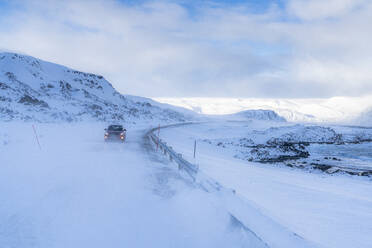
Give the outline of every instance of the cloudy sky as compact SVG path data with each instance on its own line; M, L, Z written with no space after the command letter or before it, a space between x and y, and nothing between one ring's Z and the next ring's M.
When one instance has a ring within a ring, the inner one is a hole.
M121 93L153 97L251 97L290 98L346 96L360 96L372 93L372 0L217 0L120 0L26 0L0 0L0 50L19 52L81 70L104 75Z

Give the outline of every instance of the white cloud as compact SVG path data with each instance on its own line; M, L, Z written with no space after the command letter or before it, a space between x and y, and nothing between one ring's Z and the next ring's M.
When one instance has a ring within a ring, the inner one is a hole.
M358 95L372 93L372 73L369 69L372 65L369 55L372 51L372 36L369 31L372 18L372 4L366 1L358 0L353 1L341 0L320 1L314 0L291 0L284 9L274 5L265 12L255 14L246 6L195 5L197 13L190 15L189 10L175 1L152 1L128 6L113 0L39 1L17 1L23 7L0 19L0 48L18 51L81 70L103 74L120 92L148 96L178 96L301 97L322 97L340 95ZM291 20L293 16L300 19Z
M358 8L363 6L369 0L290 0L288 5L288 9L290 13L302 19L307 20L312 20L328 18L337 18L349 14Z

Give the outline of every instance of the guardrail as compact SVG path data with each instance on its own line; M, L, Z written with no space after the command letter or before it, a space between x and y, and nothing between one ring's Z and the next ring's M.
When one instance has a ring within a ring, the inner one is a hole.
M198 172L199 168L197 164L193 164L184 159L180 153L176 153L171 146L169 146L157 136L152 132L150 134L149 132L149 137L157 146L164 155L168 155L171 161L173 161L173 160L178 164L179 168L187 172L194 181L196 180L196 176Z
M194 122L186 122L188 123L173 124L152 128L146 135L157 147L165 156L169 156L170 160L175 162L178 166L178 169L185 171L189 175L193 182L200 186L204 190L208 192L216 191L220 191L224 190L235 194L235 191L226 189L222 187L219 183L212 179L208 177L199 171L199 167L197 164L193 164L188 161L184 159L181 153L177 153L175 150L159 137L155 134L157 130L165 128L176 127L186 125L197 124Z
M157 147L164 155L169 156L169 160L176 162L179 170L184 170L192 178L193 182L207 192L215 192L219 195L222 195L228 199L227 210L230 216L231 222L234 226L241 228L245 233L253 246L259 248L270 248L269 243L273 243L273 247L300 247L308 248L317 246L310 243L297 234L292 232L286 228L272 221L267 217L261 214L260 211L249 205L247 213L243 213L238 209L244 209L247 207L244 200L237 196L235 190L226 188L221 185L217 182L200 171L198 165L190 163L182 157L182 154L178 153L170 146L158 136L155 134L158 129L194 124L194 122L190 122L188 123L174 124L163 126L161 126L151 129L146 135ZM267 236L270 242L268 243L248 226L257 226L262 236ZM258 216L255 216L251 219L244 215L248 213L250 209L253 212L258 212ZM276 230L278 235L267 235L263 235L266 231L266 229ZM264 228L259 225L253 223L252 219L257 220L257 217L262 220ZM279 238L287 236L287 238Z

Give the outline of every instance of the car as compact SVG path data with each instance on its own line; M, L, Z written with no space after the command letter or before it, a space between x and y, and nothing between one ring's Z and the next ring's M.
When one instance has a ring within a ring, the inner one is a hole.
M126 138L126 129L121 125L109 125L108 128L104 129L105 130L104 139L106 141L119 141L124 142Z

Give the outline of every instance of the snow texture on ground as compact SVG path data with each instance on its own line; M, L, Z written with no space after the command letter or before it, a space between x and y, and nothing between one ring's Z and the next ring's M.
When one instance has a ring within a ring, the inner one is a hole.
M212 177L226 187L235 189L238 195L245 199L249 204L254 206L267 216L306 239L323 247L345 247L366 248L372 246L372 192L372 182L370 178L342 175L330 175L316 171L310 172L277 165L272 165L249 162L234 158L234 151L200 141L204 139L220 139L247 134L247 129L264 130L268 127L253 123L224 122L220 123L207 123L160 130L160 137L191 162L198 164L202 172ZM197 140L196 159L193 158L194 140Z
M366 168L370 167L369 163L372 158L368 148L371 141L372 129L368 128L352 126L323 126L307 124L299 124L261 121L239 122L220 122L213 128L212 123L205 127L201 127L204 133L199 137L208 137L199 141L223 148L224 151L229 150L235 157L250 161L265 162L291 162L287 165L302 167L310 167L311 163L321 164L324 169L332 165L341 165L344 167L356 168L356 165ZM353 153L348 153L347 150L353 150Z
M250 247L253 241L240 229L232 225L230 216L219 202L211 195L196 188L179 174L175 166L148 152L143 137L144 133L143 128L129 125L127 143L103 143L103 125L92 124L37 124L36 129L40 139L41 150L39 149L30 123L0 123L0 197L0 247L185 247Z

